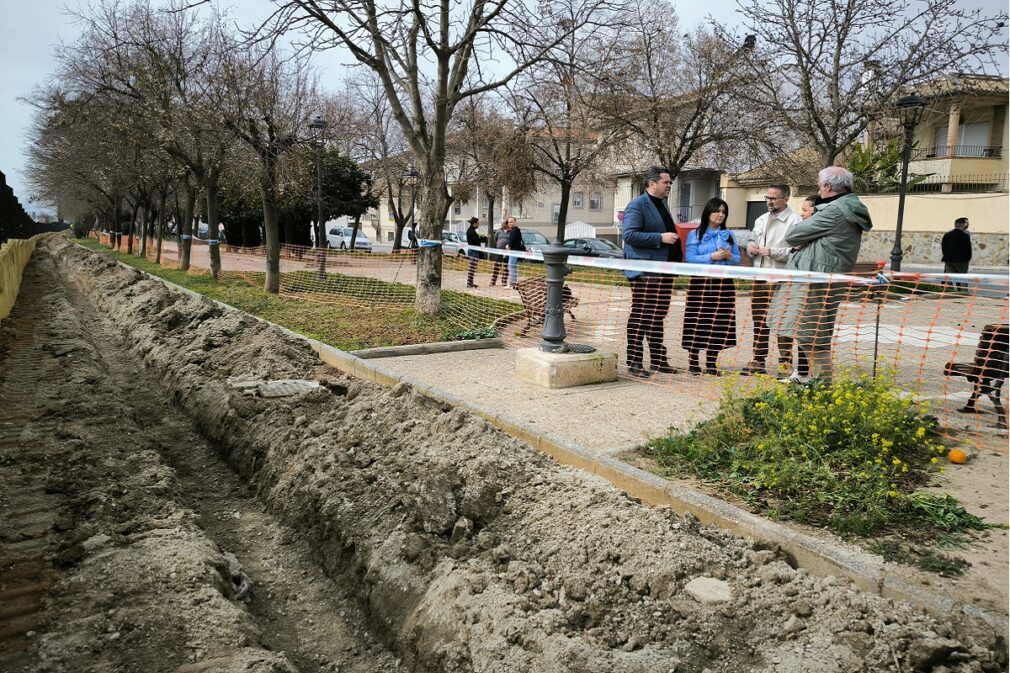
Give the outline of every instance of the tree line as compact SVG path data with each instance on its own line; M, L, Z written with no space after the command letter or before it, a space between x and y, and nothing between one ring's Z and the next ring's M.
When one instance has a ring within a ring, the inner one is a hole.
M404 226L417 224L420 237L437 239L452 203L479 195L488 208L489 234L498 200L518 201L544 185L561 191L558 235L562 237L575 181L599 181L661 163L674 176L691 165L739 171L775 158L786 175L791 150L812 148L822 165L833 164L872 122L877 133L898 135L887 123L896 99L912 87L949 72L994 72L998 55L1006 52L1005 11L992 16L960 7L957 0L740 0L737 29L718 16L691 30L681 29L673 3L624 0L475 0L429 4L395 0L262 0L272 13L256 27L238 28L206 2L103 0L79 15L85 29L76 42L61 49L54 81L32 96L38 112L32 138L30 176L37 195L114 222L125 205L132 226L161 235L169 218L180 224L183 268L187 268L194 215L199 209L213 233L226 212L229 243L255 244L261 223L267 252L266 290L279 288L279 242L301 242L315 216L315 156L323 139L325 219L343 214L354 217L384 201L394 220L397 246ZM418 251L416 309L435 314L441 301L441 249L424 247ZM326 49L342 49L349 61L334 92L323 92L311 56ZM217 246L211 246L212 272L221 269ZM326 120L325 129L309 127L315 114ZM403 196L414 191L417 207Z

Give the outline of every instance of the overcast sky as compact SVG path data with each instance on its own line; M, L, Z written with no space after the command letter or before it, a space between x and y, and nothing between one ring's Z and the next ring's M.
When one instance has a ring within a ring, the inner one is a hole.
M0 168L22 205L30 212L41 207L29 202L29 192L24 173L26 135L32 115L31 107L17 98L30 95L34 87L48 83L55 68L53 57L54 47L60 43L73 43L81 28L64 8L80 6L78 0L0 0L0 122ZM736 0L684 0L680 2L675 1L682 29L690 29L710 15L727 27L736 26ZM268 0L214 0L220 4L231 7L231 13L238 21L251 23L274 7ZM315 62L321 73L321 84L328 89L335 89L343 78L342 59L336 53L323 55ZM988 14L1007 9L1007 0L964 0L965 7L982 7Z

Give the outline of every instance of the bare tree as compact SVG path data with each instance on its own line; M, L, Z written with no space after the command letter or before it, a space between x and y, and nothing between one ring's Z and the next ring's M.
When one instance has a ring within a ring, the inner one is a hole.
M750 156L767 143L767 136L777 137L766 118L760 118L739 93L753 86L747 54L754 48L753 35L737 46L705 27L681 35L673 4L661 2L636 7L622 31L621 65L617 76L607 79L607 92L592 99L593 106L614 124L630 131L631 163L657 164L667 167L674 178L691 162L708 161L713 167L731 165L734 153ZM645 166L629 165L634 170Z
M277 294L280 284L280 251L278 221L279 179L279 165L285 154L299 142L299 132L308 123L306 108L315 101L315 93L304 59L282 60L273 49L265 51L253 45L226 44L227 39L223 39L220 72L226 105L221 109L224 125L256 155L259 165L259 184L262 202L266 253L265 291Z
M338 45L348 50L358 62L375 73L390 104L390 110L410 148L419 176L421 235L437 239L449 207L446 177L446 141L451 119L461 100L500 87L537 61L566 35L588 22L608 0L584 0L571 22L562 25L553 0L545 0L535 14L527 4L511 0L470 0L426 5L406 0L381 5L374 0L274 0L279 7L274 17L273 34L293 29L305 29L313 45L324 47ZM415 308L430 316L438 311L441 300L441 249L424 247L419 251ZM493 62L501 69L499 74L483 70Z
M411 190L409 174L413 166L411 159L413 155L403 134L392 113L391 105L377 77L369 71L347 82L348 97L360 101L361 110L356 122L347 122L343 132L354 135L348 142L350 154L370 171L373 177L372 192L386 201L387 207L394 220L393 250L402 249L402 234L408 223L414 224L411 218L413 204L403 199ZM337 119L348 119L347 115L338 115Z
M456 177L453 186L453 198L458 199L475 189L480 191L488 210L487 229L489 241L494 241L494 206L497 199L504 198L503 193L513 200L521 200L536 188L532 173L533 157L523 131L481 97L473 97L464 104L459 120L460 129L450 138L451 153L457 166Z
M612 15L611 20L598 24L587 24L569 33L551 49L546 58L526 71L513 90L512 105L520 124L526 129L532 157L532 167L541 180L559 187L561 192L556 234L559 241L564 239L568 208L573 185L580 179L598 183L603 177L602 163L612 149L629 135L629 126L612 122L598 110L597 100L608 93L609 82L622 78L621 69L625 62L619 56L624 44L618 37L623 16ZM576 6L569 5L574 14Z
M816 0L742 0L741 10L751 32L762 34L762 46L753 53L749 65L752 75L762 86L748 89L748 103L776 114L786 128L804 143L815 147L822 166L830 166L873 120L886 115L898 97L908 92L910 87L948 72L995 69L995 55L1008 52L1005 33L1006 11L988 17L979 10L966 10L955 0L842 0L827 3Z

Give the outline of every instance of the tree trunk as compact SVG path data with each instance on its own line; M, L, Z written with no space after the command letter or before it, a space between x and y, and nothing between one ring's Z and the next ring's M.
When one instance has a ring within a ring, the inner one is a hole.
M218 280L221 270L221 258L218 237L220 233L218 181L219 183L219 169L215 167L207 170L204 185L207 209L208 231L208 250L210 259L211 273L213 279Z
M556 234L556 238L559 243L563 243L565 236L565 230L567 222L567 215L572 185L571 180L562 180L560 184L561 188L560 204Z
M128 254L133 254L133 238L135 234L136 212L136 207L131 208L131 218L128 231L128 235L127 250Z
M487 224L488 232L488 247L494 247L494 228L495 222L494 211L494 207L496 200L496 196L493 190L486 192L485 197L487 202L488 216Z
M187 185L186 193L185 210L179 226L180 232L180 242L179 242L181 253L180 266L180 270L185 271L189 270L191 262L191 251L193 224L195 214L196 198L196 189L190 185Z
M441 301L442 253L441 246L424 246L418 248L417 265L415 309L424 315L433 316L439 312ZM422 238L439 241L449 201L443 172L433 175L426 171L422 183L420 213L420 234Z
M161 191L159 195L159 203L157 215L158 228L157 233L156 253L155 260L156 264L161 264L163 238L166 221L166 202L167 196L165 192Z
M278 213L276 198L276 184L269 167L264 165L264 171L261 177L261 192L264 222L264 232L266 240L266 272L264 289L267 293L278 294L279 290L280 270L279 271L280 253Z
M360 225L360 214L355 216L352 226L352 234L350 248L352 251L355 249L356 241L357 236Z
M140 210L140 245L139 256L146 259L147 253L147 245L149 221L148 218L148 211L146 207L140 204L136 207Z

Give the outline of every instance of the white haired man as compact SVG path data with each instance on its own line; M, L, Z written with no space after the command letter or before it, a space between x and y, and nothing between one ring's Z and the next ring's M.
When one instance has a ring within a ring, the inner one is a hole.
M833 166L822 169L818 175L818 196L815 213L809 218L791 226L785 236L785 243L795 249L786 268L825 273L850 273L857 259L863 233L873 228L867 208L852 191L853 175L844 168ZM808 357L811 367L811 376L827 382L832 378L831 344L837 311L850 287L844 283L814 283L796 288L779 308L773 306L774 317L778 320L780 335L793 338Z

